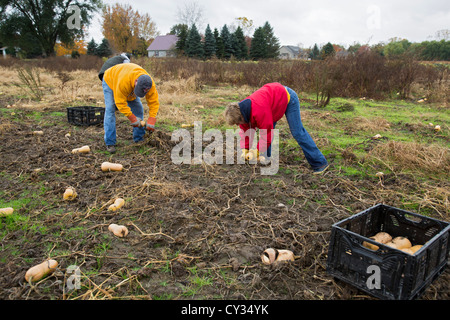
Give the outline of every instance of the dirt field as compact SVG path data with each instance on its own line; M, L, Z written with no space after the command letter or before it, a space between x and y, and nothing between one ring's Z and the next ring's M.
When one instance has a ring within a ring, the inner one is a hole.
M272 176L261 176L259 165L245 164L241 165L173 164L170 153L174 144L171 140L171 131L163 126L140 145L134 145L131 140L131 129L125 118L118 115L118 152L111 156L104 151L102 126L78 127L67 124L65 107L56 105L43 110L6 107L16 101L10 96L1 98L0 163L0 198L17 206L14 217L2 223L0 294L1 300L48 299L277 299L310 299L315 300L374 299L369 295L331 277L325 272L331 225L378 202L401 207L403 199L401 195L418 193L423 188L421 179L402 173L388 174L381 185L379 179L362 179L357 175L342 175L336 165L338 161L351 161L351 155L342 158L338 151L327 155L333 167L322 176L313 176L300 150L295 146L281 154L279 173ZM59 261L58 270L51 276L32 286L23 279L27 269L49 257ZM275 266L261 264L260 254L267 248L290 249L296 256L295 261ZM450 273L449 269L420 298L426 300L449 300ZM80 290L64 290L67 278L66 269L72 265L78 266L82 273ZM130 234L124 238L115 237L107 230L110 223L127 225ZM124 164L124 172L102 172L99 167L104 160ZM430 202L428 213L435 218L447 220L449 214L436 207ZM68 186L74 187L79 195L74 201L62 201L62 195ZM112 213L106 209L119 196L127 201L120 211ZM91 146L91 153L73 155L70 150L85 145ZM436 188L448 189L448 181L435 181ZM367 153L374 148L375 143L367 142L365 146ZM32 135L33 130L44 130L43 136Z

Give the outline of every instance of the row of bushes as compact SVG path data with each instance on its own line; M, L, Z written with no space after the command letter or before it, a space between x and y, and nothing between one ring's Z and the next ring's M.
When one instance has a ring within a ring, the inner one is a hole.
M206 61L184 58L140 58L134 62L144 67L154 77L163 80L196 78L200 85L246 85L257 88L268 82L279 82L290 87L298 92L315 93L317 105L325 105L331 97L367 98L378 99L394 98L409 99L426 98L430 101L439 102L449 102L449 69L446 65L420 63L407 56L390 59L369 51L341 58L332 58L322 61L313 61L291 60L247 62L211 60ZM55 72L79 70L100 70L103 60L97 57L84 55L77 59L58 57L28 61L12 59L0 59L0 65L18 65L29 64Z
M167 80L176 78L185 79L194 76L203 84L210 85L248 85L252 87L259 87L269 82L279 82L299 92L316 93L317 105L325 105L331 97L368 98L377 99L396 98L407 99L426 98L430 101L446 101L449 97L449 68L444 65L424 64L414 60L406 56L394 59L388 59L375 53L363 52L363 53L342 58L330 58L324 61L282 60L278 61L241 62L203 61L188 59L144 59L137 61L158 78Z

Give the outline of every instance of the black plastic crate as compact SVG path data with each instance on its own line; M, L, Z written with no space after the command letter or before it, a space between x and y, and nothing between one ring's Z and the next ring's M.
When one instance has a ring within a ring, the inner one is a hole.
M328 253L327 270L329 274L362 290L377 298L385 300L408 300L417 299L426 289L446 268L449 255L450 243L450 224L442 221L382 204L378 204L333 225ZM424 246L413 255L404 252L376 242L368 238L382 231L389 233L392 237L401 236L407 237L413 245L420 244ZM376 245L380 248L375 251L362 246L365 241Z
M74 125L81 126L87 126L98 125L103 123L105 109L101 107L85 106L80 106L76 107L67 107L67 118L69 123Z

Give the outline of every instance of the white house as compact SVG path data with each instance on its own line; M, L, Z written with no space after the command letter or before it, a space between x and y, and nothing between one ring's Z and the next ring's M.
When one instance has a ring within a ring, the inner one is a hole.
M282 46L279 50L279 55L280 59L297 59L299 55L300 51L300 48L297 46Z
M176 42L178 41L178 37L176 35L172 35L168 34L170 35L157 36L147 49L148 53L148 57L175 57L175 50Z

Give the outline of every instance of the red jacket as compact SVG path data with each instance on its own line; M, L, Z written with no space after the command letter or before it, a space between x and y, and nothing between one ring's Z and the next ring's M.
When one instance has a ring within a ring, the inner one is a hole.
M273 124L282 118L286 111L289 100L289 95L285 86L284 86L279 83L270 83L265 85L243 100L239 103L241 111L247 123L240 125L240 134L241 138L240 145L241 149L248 149L253 140L254 130L247 131L250 129L260 129L260 138L258 142L257 147L260 153L265 152L272 142L272 136Z

